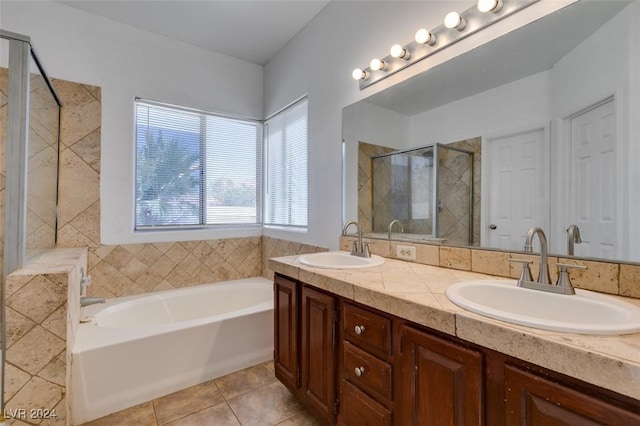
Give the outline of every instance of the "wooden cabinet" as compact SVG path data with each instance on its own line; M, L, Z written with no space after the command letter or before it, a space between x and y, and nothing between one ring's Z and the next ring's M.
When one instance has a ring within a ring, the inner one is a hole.
M276 377L291 390L306 407L318 418L329 424L334 423L337 409L336 388L336 359L337 355L336 336L337 313L336 308L336 299L332 296L305 286L298 282L276 274L274 281L274 364Z
M337 404L335 386L336 365L335 360L337 354L336 339L336 331L337 315L335 298L326 294L302 285L301 302L301 356L301 385L304 398L312 411L321 415L326 421L331 423L337 413Z
M299 339L298 335L299 321L299 291L297 282L277 275L274 281L274 366L276 377L292 391L296 390L299 386Z
M431 425L497 426L528 425L601 425L632 426L640 425L640 402L505 355L420 326L394 316L317 289L277 274L274 284L275 299L274 361L276 377L285 384L311 413L325 424L339 424L348 426Z
M409 326L402 326L401 331L402 373L401 378L401 425L465 425L469 426L483 424L483 357L481 353L427 333Z
M518 367L506 364L505 369L505 416L507 425L545 426L550 425L574 425L578 426L599 425L633 426L640 425L640 410L636 407L626 408L590 394L570 387L566 385L532 373Z

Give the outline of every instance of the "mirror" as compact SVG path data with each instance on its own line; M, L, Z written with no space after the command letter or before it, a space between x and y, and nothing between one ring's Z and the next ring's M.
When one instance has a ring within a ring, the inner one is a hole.
M372 237L387 238L386 228L393 219L408 220L390 215L376 224L372 212L376 181L385 179L374 175L371 157L437 144L460 144L475 140L473 175L474 206L473 233L478 235L466 244L450 240L450 245L470 245L521 252L527 230L533 226L541 226L547 235L551 252L565 257L571 250L576 256L638 262L640 258L640 238L640 226L634 218L640 217L639 163L640 145L629 142L640 139L640 123L631 117L640 117L640 1L588 1L582 0L343 109L345 219L356 218ZM400 233L399 227L394 227L393 239L425 239L426 231ZM569 225L578 225L581 243L568 233ZM404 210L397 207L390 209L398 214Z

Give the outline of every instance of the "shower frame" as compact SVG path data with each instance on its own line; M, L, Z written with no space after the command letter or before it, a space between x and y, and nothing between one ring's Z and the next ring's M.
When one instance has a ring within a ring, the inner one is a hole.
M439 159L440 149L452 150L466 154L470 156L471 178L469 184L469 214L468 241L470 245L473 240L473 199L474 195L473 186L473 164L474 152L444 144L437 143L416 147L403 150L399 150L377 155L371 157L371 163L373 168L373 160L386 157L402 154L407 154L432 148L433 150L433 180L432 203L432 234L434 238L438 238L439 228L439 214L440 210L439 201L440 160ZM373 221L375 221L375 215L373 207L373 198L371 204L371 216ZM375 196L373 190L371 197Z
M28 153L29 124L30 70L30 58L34 62L58 107L58 166L56 190L56 213L54 230L57 230L57 210L59 177L60 111L62 103L31 41L30 37L0 29L0 39L9 40L6 133L6 152L5 227L1 298L1 348L2 356L0 368L0 409L4 413L6 337L6 279L9 274L23 267L25 261L26 245ZM54 235L54 245L57 239L57 231Z

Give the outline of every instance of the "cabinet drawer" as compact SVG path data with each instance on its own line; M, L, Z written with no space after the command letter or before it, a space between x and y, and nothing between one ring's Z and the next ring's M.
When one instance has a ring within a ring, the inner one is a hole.
M382 357L391 356L391 321L387 318L364 309L345 303L343 310L343 330L347 339L361 347Z
M343 388L341 413L342 411L342 423L346 426L359 426L363 425L374 426L390 426L392 422L392 414L388 409L377 403L372 399L347 382L343 382Z
M392 400L392 369L391 365L383 361L347 342L344 342L344 361L345 377L351 382L355 384L363 390L373 395Z

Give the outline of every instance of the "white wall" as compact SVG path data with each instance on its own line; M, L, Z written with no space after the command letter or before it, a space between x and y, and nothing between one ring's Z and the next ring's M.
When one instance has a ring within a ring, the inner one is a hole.
M419 146L434 143L448 143L480 136L485 137L514 130L520 130L529 126L548 123L550 115L549 95L550 85L550 74L548 70L529 77L512 82L499 87L434 109L410 118L410 146Z
M158 35L137 29L54 2L46 1L3 1L0 5L0 28L30 36L47 71L51 77L100 86L102 91L101 212L101 243L107 244L198 239L246 235L260 235L260 228L225 232L205 231L133 233L134 207L134 98L139 97L206 110L263 119L263 67L221 54L214 53Z
M358 142L364 142L399 149L405 148L409 139L409 117L368 102L362 101L348 106L344 108L342 117L343 121L342 136L347 158L358 158ZM358 178L359 168L357 164L345 167L343 187L344 195L344 213L343 222L357 219L358 203ZM346 186L346 182L352 183Z
M474 5L473 1L444 2L440 1L405 2L383 1L333 1L324 9L283 49L265 67L265 114L269 115L305 93L309 95L309 228L307 233L296 233L275 229L264 229L266 235L336 248L341 228L341 130L342 108L424 71L454 56L493 39L571 2L572 1L549 1L535 3L516 15L501 21L362 91L351 77L351 72L355 67L365 68L372 57L387 55L389 47L395 43L408 43L420 27L434 28L441 24L443 17L451 10L463 11ZM356 212L347 210L346 219L354 219ZM349 157L347 167L354 167L355 159Z

